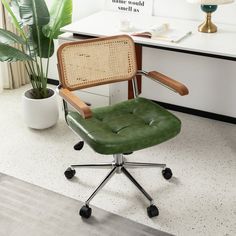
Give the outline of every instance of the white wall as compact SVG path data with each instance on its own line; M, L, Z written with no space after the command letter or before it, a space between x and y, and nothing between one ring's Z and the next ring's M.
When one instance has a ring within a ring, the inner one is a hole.
M94 13L95 12L103 9L105 1L106 0L73 0L73 20L77 20L87 16ZM51 4L51 0L45 0L45 1L50 9Z
M73 20L77 20L87 16L96 12L97 11L102 10L104 6L105 0L73 0Z
M154 15L179 18L197 20L202 20L206 14L201 11L200 6L201 5L195 4L191 4L189 3L185 0L154 0L154 6L153 13ZM236 24L236 20L235 16L236 12L236 3L232 3L234 4L219 5L217 11L213 13L213 21L219 23Z

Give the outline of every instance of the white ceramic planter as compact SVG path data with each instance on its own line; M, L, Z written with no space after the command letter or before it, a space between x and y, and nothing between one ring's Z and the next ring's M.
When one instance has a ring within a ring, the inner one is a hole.
M27 90L23 95L22 104L23 102L23 115L26 125L31 128L38 129L45 129L55 125L58 119L59 113L58 108L58 104L56 98L56 92L50 89L53 93L54 94L50 97L42 99L33 99L28 97L30 96L27 96L28 92Z

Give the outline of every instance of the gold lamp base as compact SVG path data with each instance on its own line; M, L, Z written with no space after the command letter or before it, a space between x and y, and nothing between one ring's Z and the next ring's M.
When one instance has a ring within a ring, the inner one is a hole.
M212 23L211 18L211 13L207 13L206 19L200 26L199 24L198 30L199 32L208 33L213 33L217 32L217 27L216 25Z
M217 29L216 25L214 25L211 21L211 14L216 11L217 7L217 5L203 5L205 4L201 5L201 7L202 11L206 13L206 17L205 22L201 24L198 28L199 33L200 32L207 33L213 33L217 32Z

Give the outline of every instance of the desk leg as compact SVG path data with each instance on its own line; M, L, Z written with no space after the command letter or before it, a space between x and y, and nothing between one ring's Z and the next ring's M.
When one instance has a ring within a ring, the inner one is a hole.
M136 55L137 62L137 66L138 70L141 70L142 68L142 46L139 45L135 45ZM132 81L129 81L128 84L128 97L129 99L134 98L132 83ZM138 85L138 89L139 93L141 93L142 85L142 83L141 76L137 76Z

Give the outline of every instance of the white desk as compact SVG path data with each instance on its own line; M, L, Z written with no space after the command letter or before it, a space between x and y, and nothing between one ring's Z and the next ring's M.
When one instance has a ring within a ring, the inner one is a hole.
M171 27L178 29L184 29L192 31L192 35L178 43L174 43L138 37L133 37L135 43L145 46L148 46L192 53L210 55L221 58L221 57L232 60L236 60L236 26L228 25L223 25L217 24L218 28L218 32L213 34L206 34L197 32L197 28L200 22L158 17L153 16L151 17L141 17L136 15L117 12L101 11L80 20L63 28L62 31L69 32L77 34L97 37L114 35L128 33L119 31L120 20L128 18L132 22L137 30L146 30L156 24L169 23Z
M162 92L162 90L158 90L158 99L152 94L157 93L151 84L144 85L146 92L144 95L152 99L161 101L176 105L195 109L213 113L233 118L235 123L236 111L236 87L235 76L236 72L235 67L232 63L236 60L236 26L217 24L218 28L218 32L213 34L197 33L197 27L201 22L159 17L142 17L135 15L117 12L101 11L80 20L63 28L62 31L85 36L94 37L98 37L122 34L129 34L133 32L121 32L119 29L121 19L128 19L132 22L137 30L146 30L155 24L168 23L175 29L184 29L192 31L193 34L178 43L174 43L138 37L133 37L135 43L145 47L152 47L158 49L153 51L147 49L144 53L145 60L148 54L150 59L147 63L143 62L145 70L156 69L172 77L185 83L190 88L190 95L185 98L180 98L174 95L169 98L168 91ZM124 84L116 90L111 86L109 99L113 102L125 98L127 89ZM202 61L205 63L194 67L194 63L187 64L189 59L193 61L193 55L205 56L197 58L197 62ZM186 67L181 64L182 68L177 68L180 60L186 60ZM231 74L229 75L228 70L224 77L221 73L225 68L225 63ZM157 68L153 68L149 66L155 60ZM204 70L201 74L195 72L200 68ZM157 51L159 56L158 60L153 55ZM168 56L172 59L171 60L162 53L169 52ZM175 52L178 52L179 57L176 62L176 57ZM216 58L223 59L221 63ZM209 77L203 78L204 74ZM220 91L225 91L225 93L220 93ZM220 70L219 65L223 67ZM231 89L235 86L235 90ZM217 72L213 73L214 69ZM227 84L224 84L224 79ZM186 53L191 55L187 56ZM189 71L187 72L189 66Z

